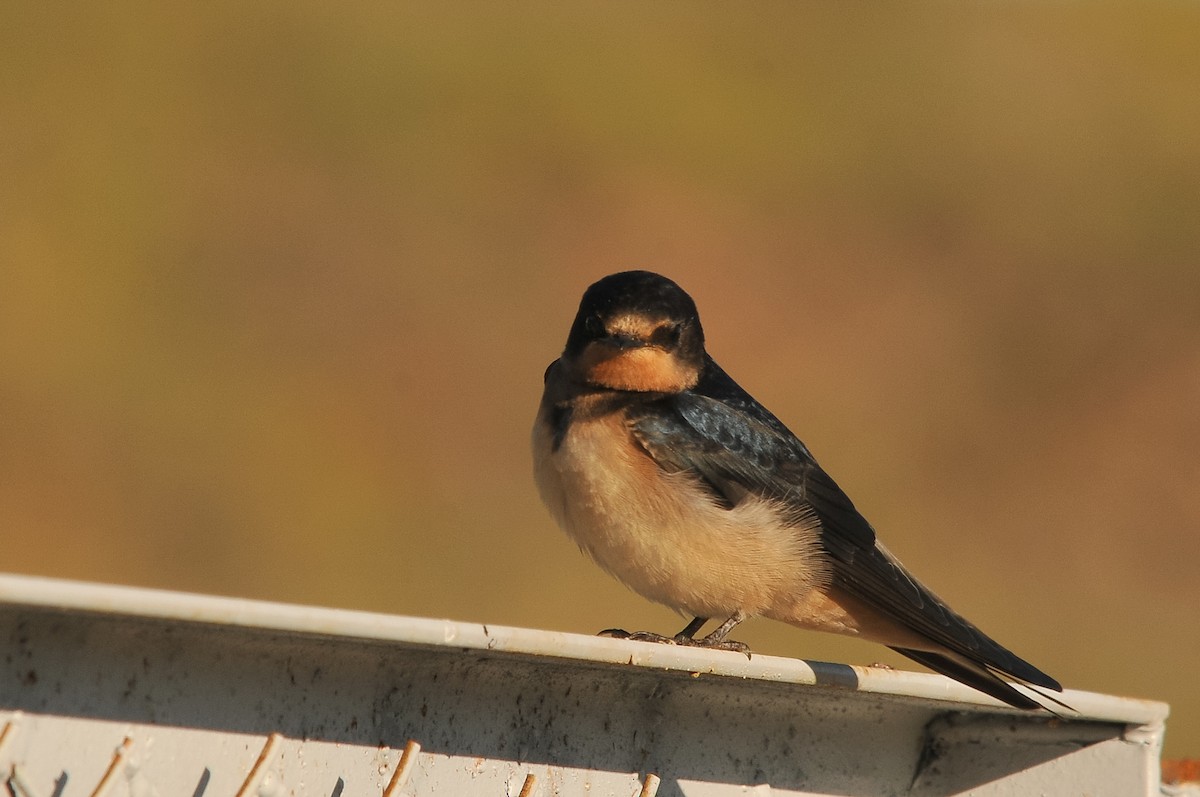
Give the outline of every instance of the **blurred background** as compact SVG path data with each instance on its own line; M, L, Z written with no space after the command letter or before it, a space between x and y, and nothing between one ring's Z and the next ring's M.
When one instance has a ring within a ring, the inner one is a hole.
M643 267L670 275L697 299L715 358L805 440L905 563L960 611L1070 687L1170 701L1169 753L1200 755L1200 689L1197 685L1200 523L1200 9L1187 4L841 6L828 4L444 4L257 2L80 4L18 0L0 14L0 570L586 633L614 625L675 632L682 620L628 592L589 563L554 526L532 486L528 437L546 364L559 354L582 290L609 272ZM881 647L751 621L737 635L762 653L913 667Z

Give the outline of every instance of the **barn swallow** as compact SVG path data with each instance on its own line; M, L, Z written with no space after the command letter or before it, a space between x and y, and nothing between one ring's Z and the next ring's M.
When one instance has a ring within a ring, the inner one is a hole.
M600 566L642 596L695 618L675 637L613 631L618 636L743 651L746 647L726 637L745 618L763 616L802 628L854 636L882 643L919 663L1020 709L1042 706L1003 678L1007 676L1024 686L1062 691L1058 682L989 638L925 587L877 540L875 530L792 432L726 374L707 352L698 312L692 298L673 281L648 271L628 271L607 276L586 289L561 356L546 369L544 392L532 434L535 477L542 498L559 525ZM695 638L709 618L723 621L711 634Z

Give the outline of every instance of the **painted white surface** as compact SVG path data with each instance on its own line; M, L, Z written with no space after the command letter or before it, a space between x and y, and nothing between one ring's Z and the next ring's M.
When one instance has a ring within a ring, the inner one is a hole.
M1062 719L1013 709L938 675L701 650L580 635L33 578L0 575L0 729L12 725L0 749L0 773L14 766L35 797L91 796L125 737L132 740L109 795L237 795L272 732L284 736L264 770L259 795L381 795L407 740L423 746L404 794L518 795L528 773L537 775L537 794L637 795L649 773L662 777L658 795L708 797L738 794L1004 795L1023 794L1158 795L1158 759L1168 707L1159 703L1068 690L1061 698L1078 712Z

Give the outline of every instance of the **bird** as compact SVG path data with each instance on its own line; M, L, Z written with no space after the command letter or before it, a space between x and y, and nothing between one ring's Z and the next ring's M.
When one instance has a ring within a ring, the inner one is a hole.
M1004 678L1057 703L1037 688L1062 692L1060 683L990 638L925 587L877 538L876 531L800 440L710 357L695 302L676 282L652 271L634 270L610 274L586 288L560 356L545 370L543 394L532 430L534 476L541 499L559 526L597 565L643 597L695 618L676 636L608 629L605 635L749 653L747 646L728 638L733 628L749 617L766 617L803 629L830 632L878 642L931 669L1019 709L1047 708ZM721 624L705 637L696 636L710 619Z

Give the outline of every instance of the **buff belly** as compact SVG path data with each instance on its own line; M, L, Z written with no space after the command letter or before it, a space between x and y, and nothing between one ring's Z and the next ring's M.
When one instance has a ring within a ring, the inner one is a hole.
M535 424L533 438L535 476L541 496L559 525L600 566L639 594L689 615L724 619L738 612L784 618L813 597L814 587L824 581L814 529L784 525L781 512L768 500L749 497L730 510L717 503L690 473L666 473L635 443L620 412L571 424L557 449L552 448L553 434L545 409Z

